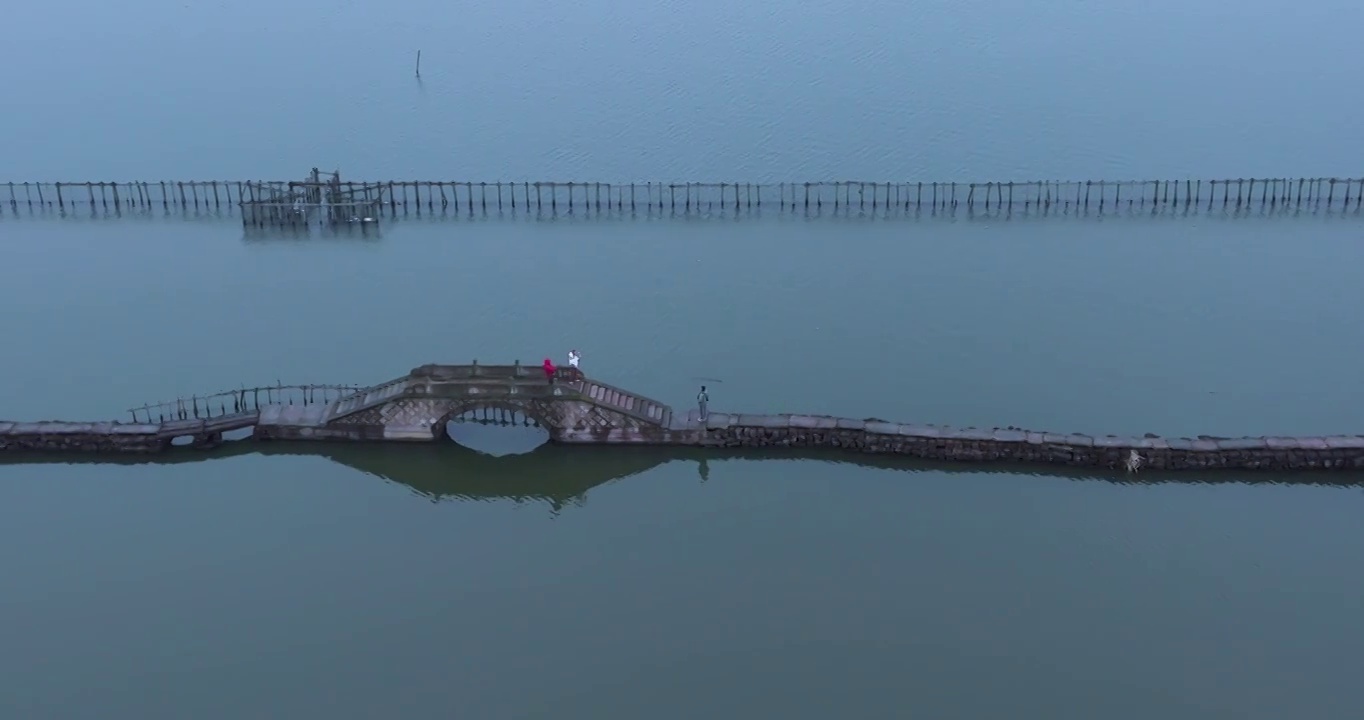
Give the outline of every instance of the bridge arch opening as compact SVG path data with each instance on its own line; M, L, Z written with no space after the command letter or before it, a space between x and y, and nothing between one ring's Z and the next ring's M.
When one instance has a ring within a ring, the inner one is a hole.
M550 438L549 432L540 419L527 414L520 408L508 405L489 404L459 408L448 413L436 423L437 433L442 432L447 439L469 449L491 456L506 456L530 453L548 442Z

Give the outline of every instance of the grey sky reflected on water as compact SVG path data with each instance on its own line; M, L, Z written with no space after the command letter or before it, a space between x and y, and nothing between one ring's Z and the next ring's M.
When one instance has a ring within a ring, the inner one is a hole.
M733 457L536 452L498 459L444 447L329 449L318 455L244 453L175 464L12 463L0 466L0 714L5 717L232 718L247 716L558 718L1003 716L1061 718L1345 718L1359 716L1352 659L1360 652L1360 488L1263 484L1129 484L1057 474ZM578 346L591 373L682 407L707 376L715 409L816 412L931 422L1123 433L1334 433L1358 428L1358 218L877 221L392 222L375 242L247 240L236 220L22 220L0 213L0 349L6 417L102 418L153 400L268 382L380 382L430 360L537 360ZM997 2L511 4L81 2L7 7L0 45L7 72L0 118L0 181L294 178L316 165L360 179L691 181L1146 179L1364 175L1355 59L1364 10L1357 3Z

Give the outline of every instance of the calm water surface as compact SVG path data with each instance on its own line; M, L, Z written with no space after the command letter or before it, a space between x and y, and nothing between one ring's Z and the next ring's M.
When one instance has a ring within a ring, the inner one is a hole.
M732 717L1351 718L1361 715L1353 663L1364 637L1364 495L1358 487L1284 486L1289 477L1192 477L1219 483L1118 484L1107 478L847 460L548 448L495 457L451 443L432 447L247 447L165 463L0 464L0 717L67 718L413 717L540 718ZM682 407L706 381L716 410L819 412L943 423L1122 433L1329 433L1359 428L1358 218L877 221L395 222L372 241L248 239L234 220L35 221L0 218L0 356L7 418L104 418L149 401L275 381L378 383L428 361L527 361L582 348L589 373ZM363 177L745 180L1361 175L1353 56L1364 12L1356 4L995 2L501 5L141 2L10 7L0 45L13 112L0 113L0 180L293 177L318 164ZM461 426L458 439L493 453L529 450L541 435Z

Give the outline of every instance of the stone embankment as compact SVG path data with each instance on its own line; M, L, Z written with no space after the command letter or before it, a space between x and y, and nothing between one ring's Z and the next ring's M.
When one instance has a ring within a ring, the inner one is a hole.
M0 422L0 451L21 452L97 452L154 453L163 450L171 441L161 437L161 426L152 424L94 423L48 421L44 422Z
M668 429L648 433L623 429L575 435L571 443L606 445L659 445L747 449L828 449L966 463L990 462L1053 465L1133 471L1161 471L1227 469L1250 470L1364 470L1364 435L1301 437L1185 438L1098 436L1031 431L1014 428L978 429L806 415L759 415L712 413L704 423L696 419L694 410L688 419L677 418ZM222 432L254 428L256 438L278 440L331 438L326 433L306 432L293 436L264 427L260 413L249 412L208 419L188 419L162 423L0 422L0 451L64 454L91 453L158 453L181 441L196 447L213 447L222 441ZM323 407L269 406L272 417L288 410L299 416L297 424L322 428L316 416ZM365 438L337 436L331 440L358 442Z
M50 421L30 422L0 422L0 452L85 453L156 453L169 449L178 439L198 448L214 447L222 442L224 432L247 429L256 424L258 413L251 412L213 418L178 420L159 423L81 422Z
M1032 463L1128 470L1193 470L1216 469L1275 470L1331 469L1344 470L1364 468L1364 436L1218 438L1209 436L1185 438L1097 436L1030 431L1013 428L979 429L802 415L740 415L711 413L702 430L704 445L740 448L833 448L865 453L893 454L940 461Z

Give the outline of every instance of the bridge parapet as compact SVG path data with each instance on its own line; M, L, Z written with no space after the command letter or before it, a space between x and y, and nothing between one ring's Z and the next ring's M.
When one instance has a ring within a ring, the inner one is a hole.
M518 363L507 365L486 365L476 362L466 365L427 364L413 369L408 377L415 379L425 379L441 382L506 382L545 383L546 379L542 368L537 365L526 365ZM559 372L555 377L566 377L568 368L558 368Z
M672 411L669 406L641 395L589 378L584 378L578 382L580 392L591 402L652 424L668 427L671 421Z
M558 368L554 385L548 383L541 368L518 363L511 365L426 365L412 370L413 390L424 385L432 393L437 386L448 388L459 394L484 393L516 396L520 398L541 397L563 400L582 400L634 418L645 423L667 427L671 420L671 408L660 402L589 377L574 368ZM494 386L505 388L505 393Z

